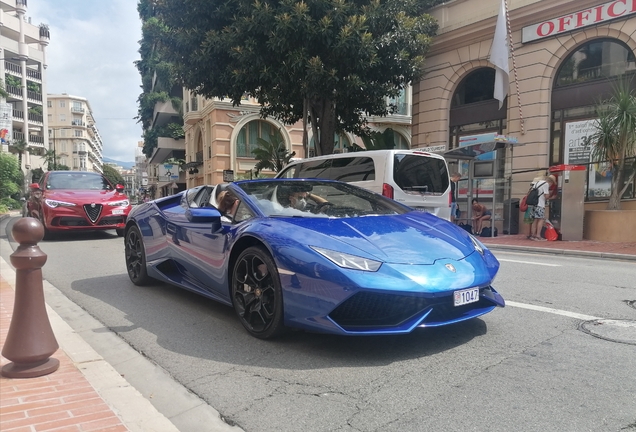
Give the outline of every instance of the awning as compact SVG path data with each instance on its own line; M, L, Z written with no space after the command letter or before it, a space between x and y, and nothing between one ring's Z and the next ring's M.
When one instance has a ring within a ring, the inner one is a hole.
M481 135L465 137L460 140L460 146L444 153L444 157L447 159L455 159L472 160L483 154L507 147L509 145L516 145L517 141L516 138L509 138L503 135L493 134L485 134Z

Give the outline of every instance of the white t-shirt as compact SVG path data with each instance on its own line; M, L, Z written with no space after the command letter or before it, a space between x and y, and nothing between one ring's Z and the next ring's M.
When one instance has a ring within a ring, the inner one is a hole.
M539 197L537 206L540 207L545 207L546 203L546 199L550 194L549 185L548 181L540 180L532 184L532 187L538 186Z

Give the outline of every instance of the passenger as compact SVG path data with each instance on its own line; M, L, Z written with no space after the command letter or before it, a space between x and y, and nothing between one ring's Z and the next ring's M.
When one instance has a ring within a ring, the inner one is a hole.
M224 190L219 194L218 199L218 206L217 208L222 215L232 219L237 209L240 202L234 194L228 190Z

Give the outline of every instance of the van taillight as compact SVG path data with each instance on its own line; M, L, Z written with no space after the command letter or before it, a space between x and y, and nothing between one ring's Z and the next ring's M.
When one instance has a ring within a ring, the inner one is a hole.
M452 205L452 190L450 194L449 192L449 196L448 203L449 207L453 206Z
M382 195L388 198L393 199L394 197L394 190L392 186L388 184L384 183L382 189Z

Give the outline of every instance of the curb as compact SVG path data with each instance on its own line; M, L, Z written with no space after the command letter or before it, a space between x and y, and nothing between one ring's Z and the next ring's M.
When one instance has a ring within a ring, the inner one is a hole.
M495 250L499 250L516 251L528 253L537 253L559 255L577 257L588 257L619 260L636 261L636 255L604 252L584 251L579 250L557 249L519 246L513 245L489 244L485 244L488 249Z

